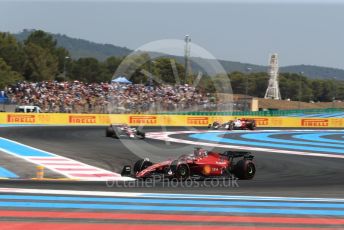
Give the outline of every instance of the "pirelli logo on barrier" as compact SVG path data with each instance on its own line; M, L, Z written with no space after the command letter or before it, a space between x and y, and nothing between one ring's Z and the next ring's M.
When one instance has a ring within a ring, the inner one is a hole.
M301 126L314 127L325 127L329 126L329 120L327 119L312 119L308 118L310 119L302 119L301 122Z
M265 126L269 125L269 119L267 118L247 118L245 119L251 120L255 120L257 126Z
M171 125L172 124L172 120L171 116L160 116L160 119L161 125Z
M36 121L35 115L20 115L8 114L7 117L7 122L10 123L35 123Z
M70 115L69 118L69 123L74 124L94 124L98 123L96 121L96 116L82 116L74 115Z
M338 118L332 118L330 122L332 127L342 127L344 124L344 119Z
M211 120L216 121L220 123L224 123L228 121L228 118L214 116L214 117L211 118L213 119Z
M208 117L187 117L187 124L192 125L207 125L209 124L209 120Z
M153 124L157 124L157 117L155 116L130 116L129 119L129 123L132 124L146 124L148 125Z

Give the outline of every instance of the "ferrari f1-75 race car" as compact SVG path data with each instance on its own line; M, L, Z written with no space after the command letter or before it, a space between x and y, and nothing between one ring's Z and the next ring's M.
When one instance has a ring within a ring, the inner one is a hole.
M208 125L208 128L211 129L217 129L236 130L255 130L256 126L256 124L255 120L251 119L236 119L222 124L216 121L211 124Z
M252 161L254 157L250 152L226 151L222 153L214 152L199 148L196 148L193 153L180 156L178 159L165 161L160 163L154 163L146 159L139 160L135 163L133 168L130 166L124 166L122 173L123 176L132 176L139 179L144 179L156 176L164 176L164 178L175 178L184 180L194 176L202 178L213 177L230 177L234 176L240 179L250 180L254 177L256 169L255 170L255 165Z
M126 124L112 124L106 128L106 137L113 137L117 139L124 137L134 138L143 139L145 138L145 132L139 130L135 128L130 127Z

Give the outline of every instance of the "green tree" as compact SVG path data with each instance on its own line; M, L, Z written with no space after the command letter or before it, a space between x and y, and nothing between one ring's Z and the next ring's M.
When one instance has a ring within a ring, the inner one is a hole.
M150 57L148 53L142 52L144 53L137 53L127 56L120 64L116 70L117 77L119 75L127 77L128 79L134 83L145 83L147 82L147 78L146 74L142 73L144 72L142 71L154 73L150 70L151 66Z
M98 60L94 58L81 58L72 63L70 74L71 72L71 77L72 79L90 83L110 81L111 79L111 75L109 75L104 64L98 62Z
M229 76L226 74L217 74L217 75L212 77L212 83L214 88L214 92L219 93L227 93L229 89L232 85L230 83ZM233 88L232 89L233 91Z
M216 92L215 86L213 81L213 77L212 76L204 75L206 76L202 76L197 87L200 91L201 92L204 94L208 93L212 93Z
M105 60L104 64L107 69L109 73L113 75L116 71L118 67L122 61L124 59L115 57L110 57Z
M334 91L335 89L335 99L338 100L344 100L344 81L336 81L335 87Z
M55 51L57 43L50 34L47 33L41 30L37 30L37 31L32 32L25 41L24 43L25 45L32 44L37 44L35 45L42 47L40 48L46 49L52 52Z
M28 37L24 42L25 46L24 48L26 56L25 69L25 75L26 79L31 80L48 80L55 79L59 73L63 73L65 67L66 61L66 57L69 57L69 52L65 49L57 46L56 40L49 34L43 31L39 30L31 33Z
M332 101L333 97L333 88L334 88L332 84L332 81L328 80L327 80L323 82L323 92L321 97L321 101L328 101L326 102Z
M321 101L323 96L322 97L323 91L323 84L322 80L320 80L316 79L318 80L313 80L312 83L313 99L315 101Z
M32 43L28 43L25 47L25 51L27 59L25 65L25 73L26 79L32 81L53 80L56 76L58 72L58 62L56 56L49 52L49 50L43 48L37 45Z
M269 77L267 73L262 72L260 73L253 73L248 76L249 82L248 96L249 95L255 96L261 98L265 96L265 93L268 85L268 81Z
M18 73L12 70L10 66L5 63L4 59L0 58L0 89L2 89L8 85L12 84L23 79L21 75Z
M59 73L63 73L66 67L67 70L68 69L70 60L70 56L69 52L65 48L59 47L58 47L51 53L55 56L56 56L58 63L58 71Z
M160 58L155 61L155 67L157 70L157 74L161 79L163 82L168 83L176 83L175 74L174 76L173 70L171 64L171 60L168 58Z
M8 33L4 33L0 32L0 58L2 58L7 64L7 65L11 66L12 70L16 71L20 73L23 73L24 69L24 67L23 69L25 59L24 54L23 48L21 44L17 42L17 41L14 36Z
M243 74L241 72L237 72L237 71L229 74L229 76L232 88L234 94L244 94L245 92L245 80Z

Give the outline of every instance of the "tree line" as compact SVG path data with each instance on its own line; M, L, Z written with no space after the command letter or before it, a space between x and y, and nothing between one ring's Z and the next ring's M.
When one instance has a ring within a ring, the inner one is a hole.
M311 79L301 74L289 73L279 73L279 82L280 92L283 99L288 99L296 101L300 100L306 102L329 102L335 100L344 100L344 82L333 79ZM257 97L264 97L268 84L269 77L267 73L254 73L246 74L238 72L229 73L229 76L234 93L245 94L246 88L249 95Z
M171 58L165 57L158 58L151 61L148 53L143 52L126 58L122 57L109 57L105 61L101 62L94 58L82 58L75 60L70 58L70 54L68 50L62 47L58 47L56 42L51 35L41 30L38 30L31 33L24 42L18 42L12 34L0 32L0 89L16 82L25 80L34 82L48 80L55 80L59 81L70 80L77 80L90 83L95 82L110 82L115 72L127 76L131 76L129 80L135 83L149 84L151 82L149 72L153 75L153 80L157 85L161 82L173 84L180 82L183 83L191 83L198 77L195 75L185 77L185 70L183 65L174 60L171 65ZM298 74L286 73L280 73L279 78L280 90L283 99L308 101L332 101L333 99L340 100L344 100L344 82L332 79L324 80L307 78ZM217 81L221 85L221 79L225 78L229 78L231 83L233 93L238 94L244 94L248 91L248 95L258 97L264 97L265 91L267 87L269 78L268 74L264 72L258 73L249 73L233 72L223 76L211 76L203 75L198 85L199 91L211 93L217 91L215 86ZM175 78L177 72L178 80ZM187 81L191 77L191 82Z

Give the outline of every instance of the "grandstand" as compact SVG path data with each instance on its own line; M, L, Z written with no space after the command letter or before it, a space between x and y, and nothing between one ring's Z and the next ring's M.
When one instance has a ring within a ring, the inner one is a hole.
M148 89L143 85L136 84L130 85L124 85L103 83L99 84L85 84L81 82L76 81L63 83L53 82L29 83L23 82L16 85L7 87L7 91L3 91L0 95L0 111L14 112L15 105L32 105L39 106L44 112L71 113L139 113L174 114L205 115L273 116L306 117L344 117L344 103L339 101L333 102L322 102L312 103L284 100L278 100L259 98L238 94L226 94L220 93L210 94L200 93L194 88L187 86L161 86L154 89Z

